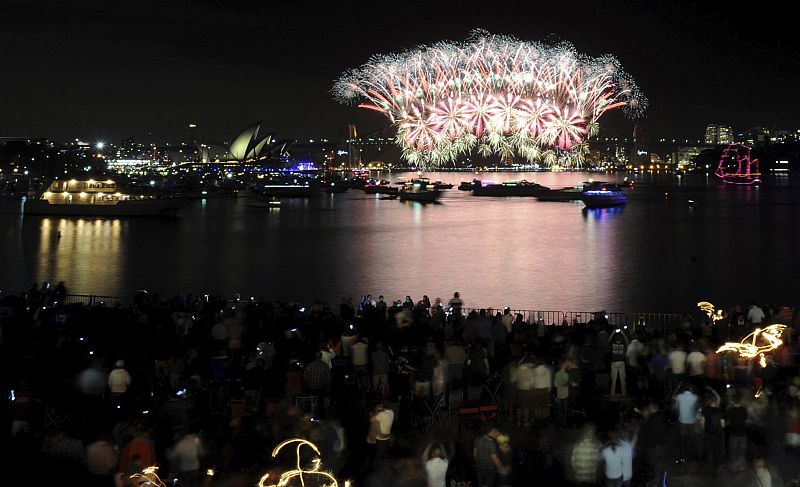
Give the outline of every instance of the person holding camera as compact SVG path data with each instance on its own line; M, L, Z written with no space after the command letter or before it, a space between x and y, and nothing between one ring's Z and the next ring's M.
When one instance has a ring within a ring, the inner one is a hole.
M616 388L618 377L622 396L626 396L627 392L626 385L626 353L629 342L628 337L624 334L622 329L617 328L609 338L609 342L611 353L611 385L610 394L613 399L616 395Z

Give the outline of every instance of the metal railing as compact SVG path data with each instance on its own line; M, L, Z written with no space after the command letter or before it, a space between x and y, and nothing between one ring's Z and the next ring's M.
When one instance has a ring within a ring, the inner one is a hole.
M64 301L64 305L72 305L79 304L88 307L95 307L100 306L111 307L124 306L125 302L122 298L114 296L95 295L89 294L66 294Z
M622 327L627 325L631 327L644 326L649 329L656 329L662 332L675 328L680 322L684 315L677 313L669 313L605 312L606 318L611 325ZM577 323L584 324L595 318L600 312L576 311L528 310L510 309L511 316L521 315L523 320L529 323L533 323L541 320L547 325L572 325ZM488 314L493 315L499 311L503 312L503 308L484 308ZM465 315L472 311L479 312L478 308L463 308L462 311Z

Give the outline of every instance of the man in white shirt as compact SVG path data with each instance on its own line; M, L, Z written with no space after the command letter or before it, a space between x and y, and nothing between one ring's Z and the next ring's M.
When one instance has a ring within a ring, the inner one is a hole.
M677 344L670 352L668 356L668 365L671 371L670 377L672 381L671 386L673 389L679 385L686 377L686 359L687 355L680 344Z
M423 454L423 459L427 476L427 483L428 487L446 487L446 475L449 465L449 461L444 452L442 446L438 445L429 444L426 448Z
M380 427L380 431L377 437L377 440L382 441L389 440L391 436L391 431L395 415L393 410L384 406L379 408L379 409L375 416Z
M701 352L699 347L697 344L693 344L691 353L689 353L686 360L690 382L699 390L703 389L705 385L704 381L706 362L706 356Z
M131 377L124 367L124 361L118 360L115 365L115 369L110 372L108 379L108 385L111 391L112 395L119 396L127 392L127 389L131 382Z
M754 302L752 302L748 310L747 317L747 321L752 324L758 325L762 323L765 317L763 310Z
M534 380L533 365L526 355L520 362L512 378L514 384L517 391L517 426L530 426L530 417L534 404L533 392L534 386Z
M600 453L604 463L604 469L607 485L616 485L621 486L624 472L623 465L623 461L624 451L618 440L614 439L610 444L602 449Z
M175 471L179 472L179 478L185 485L199 485L200 469L200 462L205 453L201 440L196 434L186 434L167 452L167 456L172 464Z
M351 356L353 365L357 373L366 373L368 358L368 346L364 339L359 339L351 348Z
M697 418L697 413L699 409L699 400L697 395L693 392L689 386L684 386L680 392L674 397L674 404L678 414L679 437L681 461L687 461L693 458L694 454L695 434Z
M320 352L322 355L321 359L329 368L332 368L332 360L336 357L335 353L326 346L321 349Z

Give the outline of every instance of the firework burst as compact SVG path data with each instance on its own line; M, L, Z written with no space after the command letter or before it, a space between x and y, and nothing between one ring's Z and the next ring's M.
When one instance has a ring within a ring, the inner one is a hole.
M581 149L588 138L597 134L599 118L608 111L622 107L631 118L642 116L647 106L647 100L613 56L591 57L578 53L571 44L548 45L477 31L465 42L441 42L400 53L373 56L366 64L345 73L335 82L333 91L338 100L384 114L398 129L397 143L401 146L405 158L414 164L434 166L454 162L456 158L475 149L482 155L518 155L534 162L552 163L559 158L569 161L582 161L585 154L574 157L576 149Z

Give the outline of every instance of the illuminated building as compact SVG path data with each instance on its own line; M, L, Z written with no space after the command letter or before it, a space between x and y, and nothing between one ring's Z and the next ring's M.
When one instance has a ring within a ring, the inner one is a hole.
M706 126L705 137L705 145L728 145L734 142L734 134L730 126L727 126L715 124L710 124Z

